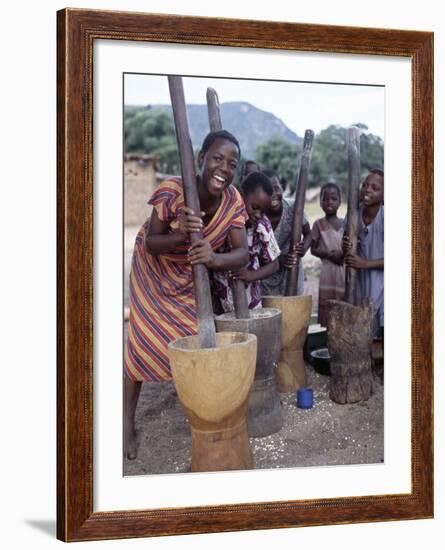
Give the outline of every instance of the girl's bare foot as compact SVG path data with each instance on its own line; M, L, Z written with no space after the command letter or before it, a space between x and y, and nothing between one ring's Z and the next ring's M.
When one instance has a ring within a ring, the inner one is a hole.
M142 384L141 382L133 381L126 377L124 377L124 411L123 420L124 438L123 442L124 452L124 457L130 460L134 460L137 456L137 449L136 434L134 420L136 407Z
M137 456L137 449L136 434L133 425L127 425L124 429L124 458L131 460L134 460Z

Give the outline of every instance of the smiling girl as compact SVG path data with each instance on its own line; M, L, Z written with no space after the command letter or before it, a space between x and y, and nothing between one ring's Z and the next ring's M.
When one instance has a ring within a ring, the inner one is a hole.
M384 316L384 171L377 169L372 169L361 186L360 195L361 203L359 213L359 229L357 255L349 252L345 255L345 265L358 270L358 289L359 297L369 297L373 303L374 311L374 325L373 332L374 338L378 337L383 339Z
M241 193L244 200L248 216L246 226L249 255L248 265L238 270L231 270L230 274L215 273L215 281L217 294L224 312L234 311L234 305L232 293L229 282L230 277L241 280L245 283L248 307L254 309L262 307L261 281L276 272L279 267L278 258L280 254L280 250L275 238L270 222L264 212L270 208L273 191L269 178L261 172L251 172L243 181L241 185Z
M277 173L272 170L263 170L262 173L269 177L272 184L273 193L271 199L271 204L266 214L270 221L273 229L276 240L281 251L281 255L279 259L279 270L267 278L262 280L262 294L265 296L284 295L286 286L286 280L288 268L295 264L297 255L301 258L303 258L311 244L311 229L305 212L304 215L301 242L294 246L294 250L290 250L290 245L293 220L294 200L283 198L283 187L280 179ZM304 276L303 262L301 262L298 276L297 293L299 295L303 294Z
M247 242L245 224L247 217L243 201L239 193L231 184L236 171L240 155L240 147L235 137L226 131L217 131L207 135L198 156L199 173L197 177L198 192L201 210L198 214L185 206L181 178L173 177L159 185L148 203L154 207L151 216L141 228L136 238L130 274L130 312L128 334L124 358L124 455L133 460L137 453L134 415L142 383L146 381L158 382L172 379L167 353L168 342L197 333L196 305L193 285L192 264L204 263L210 270L220 271L240 268L248 262ZM203 238L190 245L189 233L203 231ZM216 253L228 237L231 243L231 250L224 253Z

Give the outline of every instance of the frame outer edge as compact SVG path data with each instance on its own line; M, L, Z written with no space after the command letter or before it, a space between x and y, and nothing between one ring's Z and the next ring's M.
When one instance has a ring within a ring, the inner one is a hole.
M66 464L66 424L65 409L66 405L65 382L65 312L66 308L65 295L65 270L66 266L65 249L65 183L66 179L65 164L65 148L64 137L66 129L65 111L66 73L65 57L66 53L66 11L58 11L57 16L57 539L66 540L66 517L67 507L66 474L65 470Z
M89 113L85 91L87 75L83 71L87 64L84 58L86 53L80 46L83 40L81 22L70 9L57 11L57 80L58 84L57 105L57 129L58 133L57 168L58 201L57 226L58 304L57 397L58 429L57 452L57 538L65 541L76 540L76 535L92 513L92 391L92 248L92 195L87 189L92 186L91 167L88 161L88 148L92 146L89 124L86 123Z
M434 140L434 95L433 91L434 33L428 33L422 45L413 57L413 127L416 131L413 135L413 177L415 184L413 199L413 213L416 222L413 234L413 250L412 265L414 278L412 291L413 303L417 307L413 314L413 327L416 345L413 349L414 367L417 371L416 382L422 381L422 388L413 387L413 399L418 403L418 417L412 427L418 431L413 440L416 445L416 462L413 466L413 473L417 480L415 490L419 499L419 506L427 518L434 516L434 483L433 418L434 402L433 363L433 288L434 264L433 234L434 228Z
M364 29L343 27L348 37L341 35L339 27L241 20L220 20L205 18L91 10L65 9L57 13L58 41L57 61L58 103L57 127L58 131L58 244L58 479L57 537L66 541L217 532L420 518L431 517L433 492L432 405L432 385L430 363L426 361L432 349L432 252L428 244L422 248L417 232L413 232L412 251L419 254L420 262L412 261L413 273L412 292L418 318L412 328L422 327L422 333L416 336L416 346L412 346L414 368L413 401L417 415L412 424L412 470L413 492L409 495L377 495L361 498L334 499L331 514L323 514L331 507L328 500L267 503L243 506L239 504L214 508L124 511L113 513L93 512L92 440L92 327L92 251L92 104L92 44L95 37L134 40L154 40L154 34L147 25L155 20L169 27L179 19L182 28L166 41L246 47L272 47L292 50L302 43L301 51L326 51L411 57L413 74L413 153L417 152L413 159L413 208L427 225L422 237L432 237L432 64L433 34L424 32L369 29L371 36L366 44L357 45L356 34ZM195 36L190 32L206 19L214 32L217 24L234 25L223 41L212 35ZM280 39L260 38L256 31L264 27L269 32L283 26ZM238 38L241 27L249 31L246 44ZM336 39L328 45L323 29ZM414 112L416 96L421 111ZM419 402L419 387L425 392ZM164 37L162 30L156 36Z

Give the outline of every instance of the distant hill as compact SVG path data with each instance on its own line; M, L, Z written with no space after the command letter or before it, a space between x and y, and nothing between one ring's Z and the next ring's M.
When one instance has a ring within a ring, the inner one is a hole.
M271 113L261 110L246 102L229 102L220 104L221 117L224 128L236 136L240 143L243 158L253 158L256 145L258 145L276 134L292 144L302 143L302 138L288 128L281 120ZM209 130L206 105L187 105L191 137L194 149L199 149L205 136ZM171 114L171 105L152 105L153 108L160 108Z

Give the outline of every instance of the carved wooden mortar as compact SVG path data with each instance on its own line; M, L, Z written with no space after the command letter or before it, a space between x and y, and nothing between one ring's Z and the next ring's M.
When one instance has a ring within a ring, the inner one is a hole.
M192 472L252 469L252 458L246 426L246 413L248 396L254 379L257 350L257 340L256 335L232 332L216 334L216 348L199 348L198 338L194 336L179 339L169 344L169 355L173 378L180 401L190 422L192 433Z
M373 308L369 300L364 299L362 305L353 305L345 302L332 300L328 300L328 345L330 357L330 398L334 401L341 404L358 402L367 400L374 392L374 384L372 372L372 342Z
M282 315L280 309L268 308L250 310L250 317L246 319L236 319L235 313L226 313L215 318L217 332L228 332L232 331L255 334L257 338L258 347L254 383L248 400L247 421L247 429L250 437L263 437L275 433L280 430L283 424L283 418L280 401L277 392L275 377L275 371L280 353L282 325Z
M294 392L298 389L306 386L306 379L303 352L303 348L310 320L312 305L312 296L308 295L300 295L298 296L264 296L262 299L264 307L270 307L280 309L282 313L282 331L281 350L276 375L278 391L283 393L290 392Z

